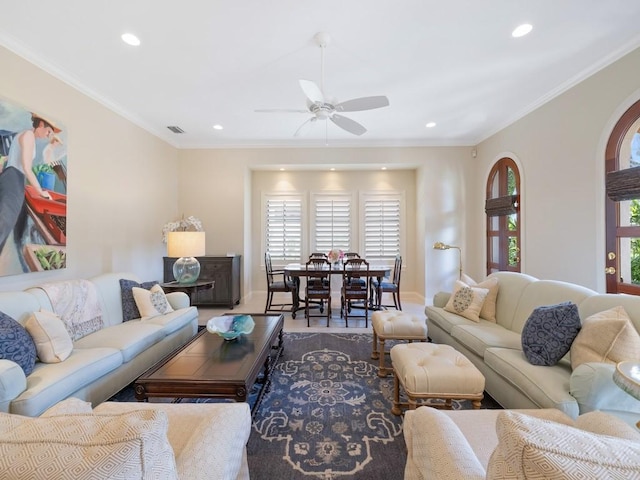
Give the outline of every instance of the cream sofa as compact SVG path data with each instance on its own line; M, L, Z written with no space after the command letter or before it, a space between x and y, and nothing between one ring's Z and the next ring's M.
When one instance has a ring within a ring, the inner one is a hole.
M0 413L0 478L16 478L74 480L80 478L115 478L160 480L177 479L193 480L208 479L228 480L249 478L246 448L251 429L251 418L248 403L188 403L182 404L105 402L92 410L90 403L71 397L51 407L37 418Z
M436 480L462 479L469 480L492 479L583 479L587 478L610 479L640 479L640 433L620 419L601 412L593 412L580 416L575 420L556 409L521 410L439 411L427 406L406 412L403 427L407 450L404 480Z
M61 363L47 363L37 362L33 371L27 377L19 365L9 360L0 359L0 411L29 416L37 416L59 401L71 396L91 402L95 405L106 400L130 383L159 360L191 339L197 331L197 308L189 306L189 299L186 294L178 292L167 294L166 298L175 311L143 321L137 319L124 322L121 295L120 279L140 280L132 273L107 273L88 279L95 286L104 324L103 328L75 341L71 355ZM47 293L37 286L24 291L0 292L0 310L23 325L32 313L41 310L54 311Z
M528 318L536 307L570 301L577 304L581 321L594 314L620 305L624 307L636 330L640 330L640 297L623 295L601 294L581 286L560 281L540 280L525 274L510 272L497 272L489 276L498 278L499 289L496 304L496 324L482 319L477 323L443 309L451 294L439 293L434 296L433 305L426 307L425 312L428 319L430 338L436 343L448 344L465 355L485 375L487 392L505 408L525 409L536 408L556 408L574 418L583 413L599 410L614 414L633 424L640 414L640 402L623 391L613 383L612 376L615 365L610 363L584 363L572 371L569 354L554 366L536 366L528 362L522 350L521 333Z

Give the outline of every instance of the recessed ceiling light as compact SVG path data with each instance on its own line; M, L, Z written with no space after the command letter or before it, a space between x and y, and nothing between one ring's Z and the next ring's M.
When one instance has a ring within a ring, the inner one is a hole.
M141 42L140 42L139 38L135 35L130 33L124 33L121 37L123 41L129 45L134 46L139 46Z
M387 167L382 167L381 170L387 170Z
M432 128L436 126L436 123L434 122L429 122L426 124L426 128Z
M281 168L278 170L282 171L285 171L285 168Z
M531 24L522 24L517 27L513 30L512 35L514 38L518 38L526 35L531 32L532 28L533 28Z
M219 124L217 124L213 126L213 129L218 130L222 130L223 128L223 126Z
M331 166L330 171L335 171L336 170L333 166L332 168Z

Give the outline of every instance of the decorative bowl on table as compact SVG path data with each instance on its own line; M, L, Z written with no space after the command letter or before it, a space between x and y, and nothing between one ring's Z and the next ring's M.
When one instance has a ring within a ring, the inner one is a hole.
M220 336L225 340L234 340L244 334L249 334L253 331L255 324L253 318L249 315L225 315L218 317L214 317L207 321L206 327L208 332L216 334Z

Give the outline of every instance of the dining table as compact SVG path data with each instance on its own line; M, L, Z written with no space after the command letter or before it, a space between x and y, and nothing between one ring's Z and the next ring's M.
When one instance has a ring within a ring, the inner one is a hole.
M294 303L291 312L294 319L296 318L296 312L306 307L306 300L300 297L300 288L301 278L307 276L307 268L306 264L293 264L288 264L284 267L285 275L289 276L296 282L298 294L293 300ZM385 265L380 265L370 264L368 270L368 276L372 278L375 277L380 285L384 277L390 275L392 267ZM342 264L331 264L322 268L330 271L331 275L342 275L344 269ZM378 291L378 302L374 305L372 297L369 302L369 309L373 310L377 310L381 309L380 301L382 292ZM309 270L313 270L310 265Z

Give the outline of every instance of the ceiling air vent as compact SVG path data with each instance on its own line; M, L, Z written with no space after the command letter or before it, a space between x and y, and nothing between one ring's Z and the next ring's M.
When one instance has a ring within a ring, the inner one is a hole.
M179 134L185 133L184 132L184 130L177 126L168 126L167 128L174 133Z

